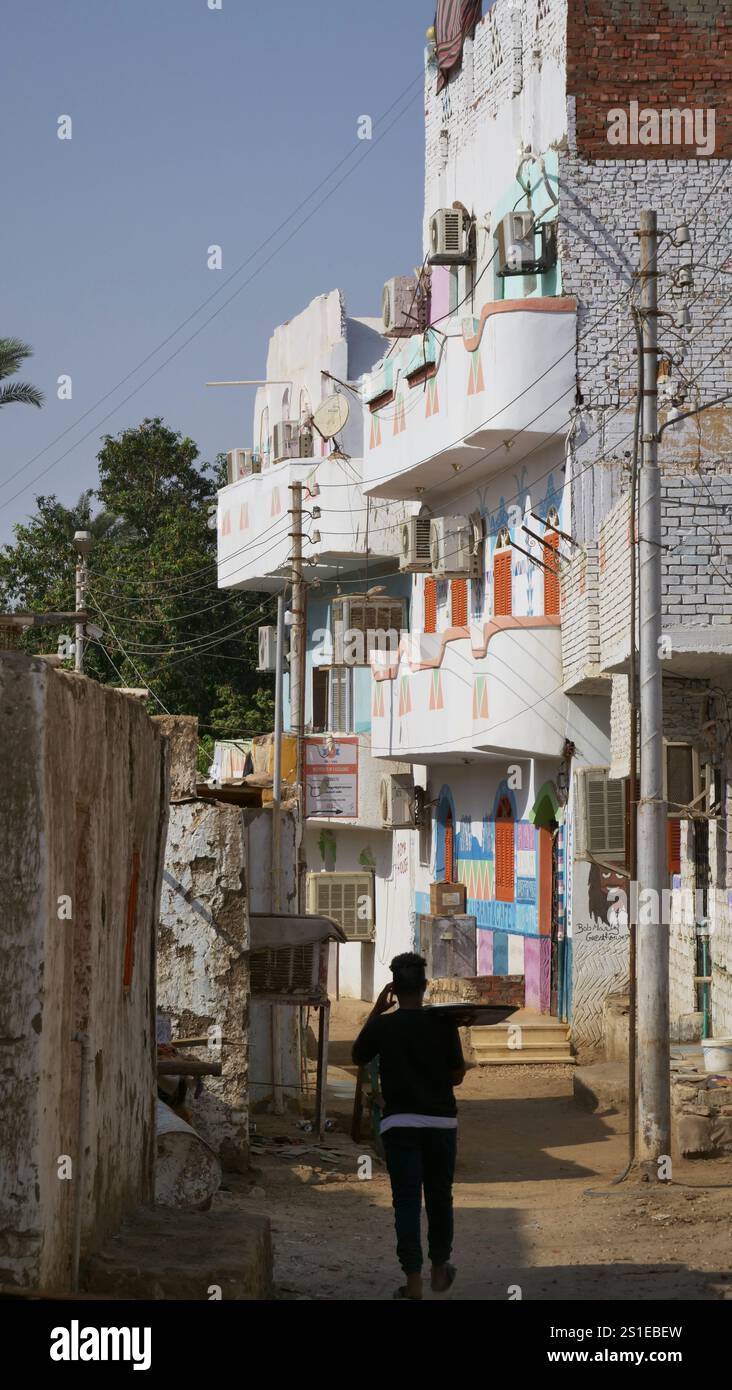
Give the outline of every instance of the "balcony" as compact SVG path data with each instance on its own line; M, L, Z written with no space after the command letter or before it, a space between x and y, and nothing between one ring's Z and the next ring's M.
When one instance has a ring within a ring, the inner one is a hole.
M372 751L375 756L398 758L406 762L429 763L451 762L466 756L560 757L568 730L568 702L562 688L561 630L558 617L505 617L477 627L451 629L439 634L414 636L402 642L397 660L388 666L386 657L373 660Z
M477 485L505 466L509 442L511 463L518 463L543 443L566 435L575 393L575 301L567 297L496 301L485 305L479 318L457 319L445 325L446 338L433 329L405 341L401 349L383 360L363 382L364 397L367 408L363 490L370 495L406 499L419 499L426 489L455 486L455 475L469 467Z
M326 578L363 567L367 546L371 561L396 556L400 550L400 526L411 508L375 503L370 508L366 533L367 507L361 486L361 459L331 460L326 458L285 460L222 488L218 494L217 523L218 551L218 588L277 591L291 572L292 484L303 483L303 509L309 514L316 505L320 510L320 518L304 517L303 555L307 562L307 579ZM308 539L319 532L319 541Z

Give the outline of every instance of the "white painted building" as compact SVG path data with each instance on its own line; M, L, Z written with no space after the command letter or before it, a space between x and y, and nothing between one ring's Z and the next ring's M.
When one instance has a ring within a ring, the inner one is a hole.
M403 839L392 832L391 777L397 777L397 808L409 800L411 769L405 760L382 762L371 757L370 671L366 648L368 631L394 628L393 645L408 622L409 581L397 571L402 522L414 509L408 504L366 498L362 487L364 411L354 384L385 350L381 320L349 318L342 293L337 290L321 296L273 334L267 358L266 385L257 391L253 423L254 453L234 462L245 472L220 491L218 503L219 586L280 592L290 578L292 482L304 483L306 618L304 741L304 821L301 830L301 909L334 916L351 940L332 949L331 987L339 996L371 999L389 977L388 965L394 954L411 946L414 928L413 889ZM333 459L334 442L321 439L309 421L324 401L336 395L351 403L348 422L337 434L338 455ZM343 633L363 634L360 651L343 651ZM286 674L284 728L290 729L289 680Z
M341 951L340 990L371 998L395 950L421 944L420 919L429 915L431 885L448 878L464 883L467 912L477 921L477 973L524 976L527 1005L570 1021L578 1048L602 1047L604 1000L627 989L627 925L609 906L609 890L625 883L627 845L629 561L628 470L637 372L630 306L639 249L633 235L642 208L654 206L667 234L686 216L706 275L697 291L682 291L690 252L666 234L661 290L672 318L690 297L700 326L682 342L662 336L664 402L707 403L725 393L731 312L718 267L729 247L726 163L678 151L618 149L607 144L598 63L633 28L633 77L649 103L664 99L646 25L615 0L590 18L576 0L495 0L465 40L461 60L442 82L431 43L426 53L423 274L389 285L389 315L401 336L379 337L379 323L347 320L340 295L326 296L275 334L255 415L254 436L262 471L221 491L219 513L220 583L278 590L287 571L286 484L299 477L320 510L309 591L306 723L313 732L343 733L332 755L359 772L358 816L306 816L304 843L308 867L323 884L361 870L375 874L375 942ZM711 1027L730 1030L729 692L731 607L726 573L730 414L720 405L664 439L665 610L673 657L666 669L666 738L683 749L671 771L696 793L698 768L707 765L707 811L669 827L669 885L703 877L715 930L705 967L698 932L671 931L672 1015L679 1031L706 1002ZM361 391L349 418L348 467L311 458L272 464L274 428L285 417L301 422L337 377ZM363 595L378 584L385 626L407 629L366 667L348 668L334 646L335 621L349 595L356 624L366 629L375 615ZM408 818L391 832L359 799L366 782L381 793L380 767L418 789L419 829ZM711 994L702 1002L693 977L710 967Z
M589 1050L602 1046L604 1000L627 989L627 927L608 902L609 889L625 885L627 767L628 467L636 375L630 302L640 208L655 205L663 230L698 216L705 248L725 249L725 167L697 158L614 158L586 133L602 127L595 46L607 30L617 43L618 6L588 20L573 2L496 0L465 41L461 63L441 85L431 47L426 63L424 253L432 294L424 325L378 362L362 383L369 421L363 480L367 496L408 500L420 509L423 531L415 532L410 631L397 655L373 660L373 751L410 762L432 814L421 832L413 870L417 916L429 914L429 884L448 876L465 883L468 913L478 922L478 973L524 975L527 1005L572 1021L574 1043ZM673 658L666 669L666 737L679 745L678 778L688 781L710 743L703 716L713 725L712 820L682 821L680 864L669 859L669 886L708 871L684 857L710 833L708 910L717 917L710 947L714 1028L729 1029L730 885L726 811L730 745L724 734L730 675L730 585L709 571L730 484L723 461L730 413L720 406L663 441L670 476L665 486L665 601ZM686 374L696 404L730 389L723 351L732 313L717 275L706 281L701 327L663 366L668 402ZM676 927L672 931L672 1011L676 1026L699 1005L693 975L704 972L698 951ZM689 253L666 240L668 311L680 308L679 272ZM708 477L693 490L690 466L701 461ZM703 495L708 536L693 527ZM688 526L692 554L680 545L680 524ZM461 557L452 569L442 563L451 546ZM655 66L638 58L640 83Z

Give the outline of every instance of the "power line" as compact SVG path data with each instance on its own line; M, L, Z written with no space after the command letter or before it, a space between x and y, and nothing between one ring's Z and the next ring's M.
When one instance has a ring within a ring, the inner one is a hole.
M368 156L384 139L398 122L405 114L416 98L412 98L398 114L386 129L377 139L366 142L367 147L362 157L338 181L303 219L287 237L275 247L271 253L224 302L167 357L151 372L125 397L63 453L37 474L16 493L0 505L0 510L4 509L31 487L40 479L78 447L86 439L99 430L100 426L114 415L130 400L136 395L192 342L261 272L294 238L334 195L351 175L364 161ZM10 482L29 466L32 460L22 466L4 482ZM415 84L416 78L405 90L389 110L391 110ZM91 412L119 388L118 386L104 396L95 406L90 408ZM123 381L127 381L144 364L139 364ZM143 360L146 362L160 350L159 346ZM204 306L200 306L185 322L189 322ZM166 343L180 331L176 329L165 341ZM48 445L41 453L46 452L53 445ZM277 230L281 230L288 222L284 222ZM218 292L225 287L220 286ZM288 221L292 220L293 213ZM268 241L265 245L271 241L271 236ZM63 437L63 433L59 438Z

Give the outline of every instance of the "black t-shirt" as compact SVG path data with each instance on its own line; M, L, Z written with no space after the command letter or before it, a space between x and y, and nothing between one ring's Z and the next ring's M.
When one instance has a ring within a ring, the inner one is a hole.
M396 1012L379 1015L367 1022L353 1045L352 1053L354 1064L364 1065L379 1055L381 1088L385 1104L384 1116L406 1113L446 1117L455 1117L458 1112L449 1075L465 1067L457 1026L427 1010L399 1008Z

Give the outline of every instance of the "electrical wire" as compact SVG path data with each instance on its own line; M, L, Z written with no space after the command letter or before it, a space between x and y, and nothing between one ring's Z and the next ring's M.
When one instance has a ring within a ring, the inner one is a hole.
M62 454L38 473L17 492L0 504L2 511L60 463L135 396L185 349L265 268L299 233L334 195L368 156L384 139L415 102L414 96L378 138L368 142L365 152L353 167L346 172L294 229L224 302L170 354L151 372L105 415ZM2 486L16 478L30 466L30 460L7 478ZM118 388L114 388L102 400L108 399ZM156 354L157 348L145 361ZM137 367L125 380L136 373ZM410 91L414 82L405 90ZM46 452L50 445L41 452Z

